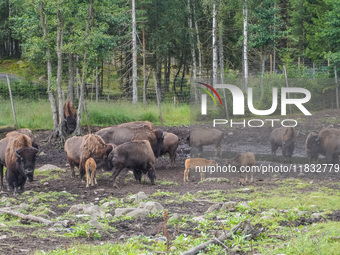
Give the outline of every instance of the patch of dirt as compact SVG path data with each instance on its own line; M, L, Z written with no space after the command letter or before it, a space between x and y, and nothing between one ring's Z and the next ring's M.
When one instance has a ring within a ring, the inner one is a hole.
M193 194L199 191L219 190L226 191L242 188L238 183L240 175L236 173L229 173L224 176L231 182L208 182L198 183L199 179L191 176L191 181L183 184L184 160L190 156L190 146L186 143L190 128L186 126L164 127L165 131L175 133L180 140L175 168L169 167L169 157L163 157L156 160L156 185L151 185L146 177L141 184L132 179L123 184L119 183L119 189L113 188L111 177L100 170L98 172L98 186L85 189L85 183L80 180L78 171L76 178L71 178L71 172L67 164L65 154L62 148L57 148L52 144L45 141L52 131L36 131L35 135L40 148L40 154L37 160L36 169L48 163L68 170L60 175L61 179L53 179L40 184L40 180L47 177L36 177L36 181L25 184L26 192L32 191L41 192L60 192L64 191L78 195L76 201L69 201L66 197L62 197L55 201L49 202L49 208L52 212L47 215L53 219L66 213L72 205L83 203L87 204L91 203L95 204L111 196L122 198L142 191L149 195L158 191L175 192L185 197L188 192ZM138 234L151 235L157 233L160 225L163 220L160 216L143 220L122 221L113 223L118 231L105 233L100 240L83 238L66 238L62 233L57 237L49 237L48 232L55 233L50 227L41 226L37 228L13 227L10 234L0 229L0 253L7 254L30 254L35 250L50 250L59 247L69 247L75 243L90 243L94 245L104 242L115 242ZM226 128L223 146L222 162L242 151L251 151L255 153L257 158L257 164L270 164L274 166L281 166L282 156L272 158L270 154L269 135L272 129L270 126L259 129L253 128ZM288 118L296 118L299 123L298 127L299 133L297 145L293 157L293 164L302 164L307 163L304 150L304 143L309 131L319 130L323 127L329 127L340 128L340 124L334 119L340 114L340 110L329 110L316 113L311 117L292 116ZM308 173L298 176L299 172L292 171L287 173L254 174L256 186L258 190L272 189L278 186L277 181L288 177L299 178L317 183L325 179L334 184L339 178L339 173L334 172L328 173ZM180 203L162 204L171 213L191 214L193 217L201 215L212 205L206 202L184 202ZM340 217L339 210L330 215L330 219L338 221ZM12 193L2 192L0 197L13 197ZM213 148L209 146L203 149L213 152ZM97 131L101 127L93 127L92 132ZM195 233L195 231L185 228L184 231ZM63 204L67 204L67 207L58 207ZM324 163L324 159L320 159L320 163ZM306 219L305 224L311 224ZM296 224L305 223L300 221ZM278 155L282 153L279 149ZM289 164L282 164L289 167ZM169 198L164 196L164 200Z

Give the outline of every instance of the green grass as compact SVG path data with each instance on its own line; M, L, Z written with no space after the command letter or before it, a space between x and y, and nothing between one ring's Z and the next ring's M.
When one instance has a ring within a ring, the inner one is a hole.
M134 105L126 101L119 101L117 102L88 102L87 105L90 125L95 126L108 126L115 125L126 122L139 120L144 121L150 121L157 125L161 125L158 108L156 104L149 104L144 108L143 104L141 103ZM53 129L53 122L50 104L48 100L29 101L23 100L14 100L14 101L18 124L20 128L28 128L33 130L40 129ZM176 108L170 102L161 104L163 120L163 125L165 126L190 125L190 106L183 104ZM12 126L14 123L10 101L6 100L2 100L0 103L0 126ZM86 119L83 114L82 125L86 125Z

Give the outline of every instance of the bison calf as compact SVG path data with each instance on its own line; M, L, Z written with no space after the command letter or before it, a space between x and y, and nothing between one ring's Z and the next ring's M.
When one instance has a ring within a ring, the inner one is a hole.
M189 180L189 173L190 169L194 169L197 170L197 168L200 172L201 181L203 181L205 178L205 171L203 171L203 168L209 166L216 166L217 164L215 160L210 160L203 158L190 158L185 160L184 180L184 182L188 182Z
M246 175L245 182L248 182L248 176L247 178L248 172L250 169L251 177L251 182L253 182L253 173L252 166L255 165L255 156L253 153L249 152L244 152L246 153L241 153L239 154L229 161L229 164L240 167L250 167L248 168L240 169L240 173L245 172L246 172ZM243 183L242 179L241 182L242 183Z
M95 160L91 157L90 158L86 160L85 166L86 178L86 188L90 187L89 186L90 183L93 188L94 184L97 184L96 175L96 164Z
M155 158L154 153L148 140L134 140L136 141L127 142L123 144L119 145L113 149L109 156L109 158L115 168L113 175L113 186L117 188L116 179L120 172L125 168L129 169L133 169L134 175L137 181L141 182L142 173L147 175L153 185L156 178L155 171L154 163L155 165Z
M297 133L294 127L280 127L282 128L277 128L272 131L270 135L270 139L272 155L276 155L276 150L277 152L278 147L281 147L283 156L290 164L292 160L292 157L296 142L297 138Z

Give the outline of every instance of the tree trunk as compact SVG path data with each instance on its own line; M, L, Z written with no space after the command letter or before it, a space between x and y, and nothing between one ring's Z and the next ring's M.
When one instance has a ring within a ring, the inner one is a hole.
M214 87L217 81L217 64L218 66L217 45L216 41L217 23L216 17L217 15L216 4L214 1L213 6L213 18L212 25L213 23L212 30L212 39L213 57L213 85Z
M266 56L263 52L263 54L261 54L261 98L260 96L261 100L262 101L264 94L264 83L265 67Z
M199 34L198 23L197 25L197 20L195 20L195 26L197 41L198 58L198 76L201 77L202 73L202 61L201 44ZM193 6L194 20L195 18L195 3Z
M132 95L133 93L132 100L133 98L132 102L134 103L137 103L138 99L137 82L137 49L136 30L136 24L135 5L135 0L132 0L132 36L133 56L133 65L132 84Z
M90 4L88 16L86 22L86 27L84 39L85 43L85 47L83 60L82 73L82 80L80 88L80 94L78 107L77 114L77 126L74 132L74 134L79 135L81 134L81 121L82 111L85 104L84 93L85 81L87 74L87 39L89 34L90 24L90 19L92 18L93 12L93 1L95 0L90 0Z
M243 7L243 49L243 79L242 88L245 92L248 86L248 67L247 48L248 41L247 38L247 26L248 20L247 22L248 16L248 11L247 0L244 0Z
M223 32L222 25L220 25L219 30L219 52L220 70L220 83L223 84L224 82L224 62L223 45ZM225 88L223 88L223 92L224 104L225 108L226 118L229 119L228 107L227 103L226 96Z
M68 68L69 77L68 86L67 99L71 101L72 103L74 100L74 58L73 54L70 53L68 56L69 67Z
M95 82L95 88L96 102L100 101L99 100L99 78L98 65L96 65L96 69Z
M191 47L192 65L193 66L192 70L193 78L192 76L194 83L197 79L196 74L197 73L196 60L196 54L194 41L193 30L192 20L191 5L191 1L189 0L187 1L188 7L189 16L188 20L189 26ZM196 86L194 86L194 90L195 102L199 101L198 100L198 96Z
M58 126L58 115L56 105L51 86L52 72L51 55L48 46L47 46L45 50L47 62L47 71L48 85L47 92L48 90L48 95L51 106L53 121L54 126L54 130L56 130ZM39 3L39 9L40 21L43 32L43 37L46 44L47 45L48 45L47 36L47 30L45 17L44 12L43 3L41 0Z
M107 92L108 90L107 95L107 101L111 100L110 99L110 69L111 59L109 59L108 64L108 77Z
M143 28L143 103L145 108L146 104L146 59L145 52L146 54L145 47L145 33Z
M61 14L61 12L58 8L57 13L58 24L57 29L57 59L58 64L57 73L57 77L56 84L58 101L59 115L58 136L59 134L60 142L63 144L65 140L63 132L64 123L63 102L62 90L61 86L62 80L62 72L63 60L62 56L63 34L63 20Z

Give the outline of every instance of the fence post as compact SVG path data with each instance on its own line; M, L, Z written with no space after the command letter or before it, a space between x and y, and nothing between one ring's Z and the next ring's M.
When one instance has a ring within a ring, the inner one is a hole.
M286 69L285 64L283 67L285 78L286 87L288 88L289 87L288 82L288 78ZM291 115L292 113L291 105L289 103L289 109ZM290 100L290 94L288 93L287 95Z
M18 130L18 125L16 115L14 104L13 97L12 98L12 93L11 89L10 82L8 75L6 75L8 86L9 92L11 103L13 115L15 124L15 129Z
M338 110L339 108L339 98L338 89L339 91L338 82L337 75L336 66L334 66L335 83L336 87L336 105Z
M161 111L160 98L158 90L157 81L155 75L155 74L153 71L153 76L155 88L156 95L158 106L160 118L162 128L163 126L163 120Z

